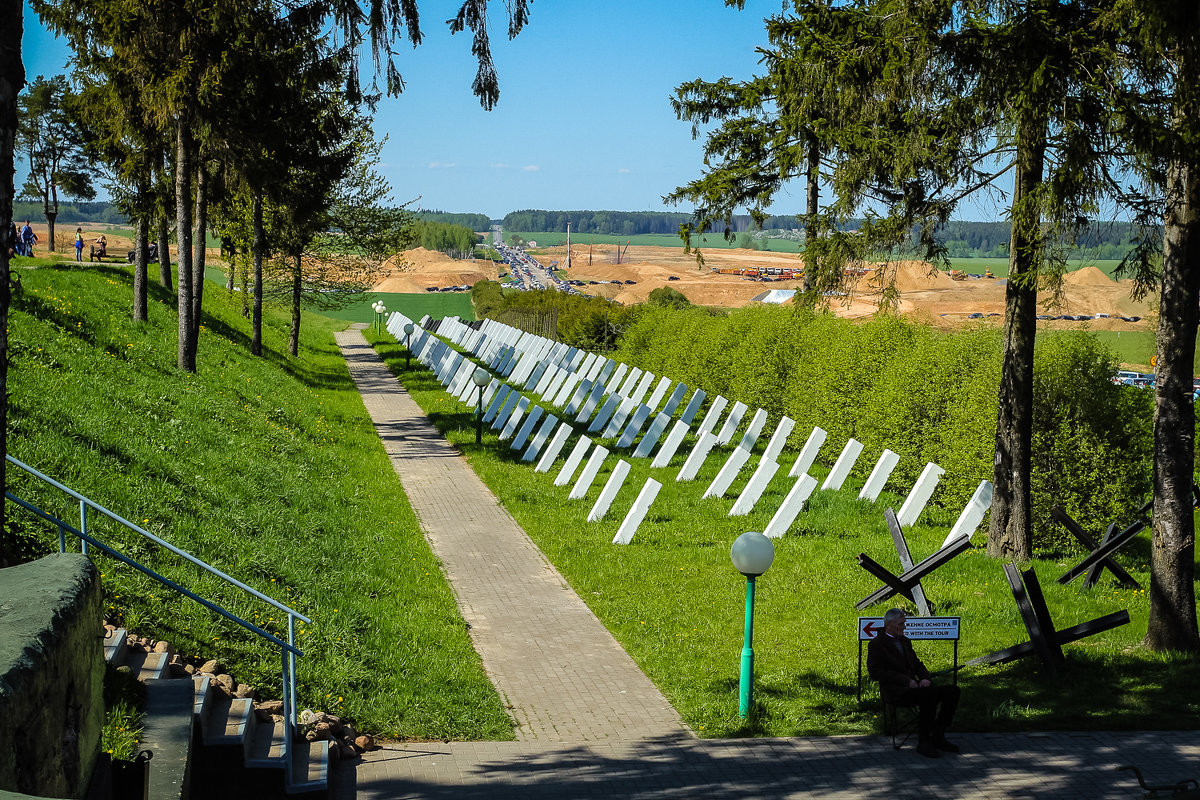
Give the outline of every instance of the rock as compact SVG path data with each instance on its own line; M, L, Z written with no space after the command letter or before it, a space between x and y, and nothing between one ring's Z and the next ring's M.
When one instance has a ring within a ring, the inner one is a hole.
M120 673L127 674L132 674L132 669L127 665L123 664L116 667L116 671Z
M358 733L353 723L347 722L342 725L343 737L352 740L358 736Z
M227 674L218 674L215 679L223 688L227 694L233 695L237 685L233 677Z
M271 723L274 716L264 711L260 708L255 708L254 713L257 720L262 723Z
M311 725L318 721L316 713L310 709L305 709L301 711L299 718L300 723L304 725Z
M251 686L238 683L236 689L235 696L239 698L253 698L255 691Z
M165 641L159 641L153 645L153 652L158 653L171 653L172 649L169 643Z
M315 742L320 738L318 734L312 730L308 730L304 735L306 740L310 742Z
M256 708L261 711L269 715L283 715L283 700L267 700L256 703Z
M168 666L168 672L171 678L185 678L189 673L187 672L188 666L182 663L171 662Z
M223 673L225 669L224 665L215 660L210 660L205 662L199 669L199 673L217 675Z
M197 671L195 667L190 664L184 663L184 669L185 673L189 675L195 675Z
M372 736L368 734L361 734L354 739L355 746L361 751L370 751L374 749L374 740Z
M326 739L335 738L332 725L327 722L317 722L312 729L320 739Z
M347 760L357 757L358 752L355 748L352 740L348 738L344 738L339 741L340 754L343 760Z

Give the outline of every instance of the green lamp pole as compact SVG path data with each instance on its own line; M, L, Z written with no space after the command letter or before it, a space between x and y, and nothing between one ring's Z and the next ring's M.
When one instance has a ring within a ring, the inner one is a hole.
M403 328L406 338L406 371L409 369L411 353L411 337L416 328L412 322L406 322Z
M753 693L753 651L752 647L755 580L769 568L774 558L774 546L770 539L758 532L751 531L743 534L736 539L731 548L731 559L736 569L747 578L745 607L744 640L741 656L739 705L739 714L743 719L749 716L752 705Z
M478 391L478 404L476 418L476 445L481 444L482 430L483 406L483 391L485 386L489 383L491 376L488 371L481 367L476 369L472 376L472 380L477 387Z

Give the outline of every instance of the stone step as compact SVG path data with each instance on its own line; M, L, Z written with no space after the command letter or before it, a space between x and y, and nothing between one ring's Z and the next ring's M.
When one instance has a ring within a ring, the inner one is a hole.
M163 679L146 681L146 707L142 721L143 731L138 750L150 750L153 754L149 771L148 797L157 800L183 800L187 795L193 729L192 720L193 695L186 681Z
M288 794L297 794L311 792L329 792L328 769L329 743L324 741L310 742L299 740L293 746L292 756L293 760L292 786L288 787Z
M204 744L242 744L251 726L253 718L252 700L243 698L230 698L220 693L210 691L206 704L212 707L207 722L201 729Z
M166 678L169 659L168 653L150 653L138 651L126 653L123 660L124 665L128 666L138 679L144 682Z
M284 765L283 743L286 726L282 721L266 723L259 722L252 737L248 737L249 741L245 757L245 764L249 767L269 767L282 769Z
M123 627L112 630L106 629L103 641L105 662L120 665L127 649L127 632Z

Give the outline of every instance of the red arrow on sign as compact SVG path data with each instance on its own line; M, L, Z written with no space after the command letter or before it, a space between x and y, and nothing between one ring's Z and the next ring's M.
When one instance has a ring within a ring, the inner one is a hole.
M871 637L875 637L877 631L883 630L882 626L877 628L874 622L868 622L866 626L863 629L866 634Z

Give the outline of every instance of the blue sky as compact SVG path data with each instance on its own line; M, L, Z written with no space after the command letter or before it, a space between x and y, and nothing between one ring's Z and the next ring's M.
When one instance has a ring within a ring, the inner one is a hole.
M517 209L692 210L662 205L662 196L701 174L701 141L692 141L690 125L676 120L668 102L674 86L692 79L747 78L760 68L755 48L766 43L762 18L781 9L779 0L747 0L743 11L726 8L721 0L660 1L656 0L537 0L531 4L531 23L515 40L507 41L504 3L493 0L491 12L493 53L502 86L498 108L484 112L469 89L476 70L468 33L450 36L444 23L458 7L456 0L424 0L420 3L425 41L418 49L404 48L396 62L408 86L401 96L382 100L375 119L375 134L389 137L383 152L384 172L400 202L419 198L420 208L483 213L495 218ZM62 73L68 54L65 44L43 30L35 14L26 9L23 49L28 76ZM803 206L803 186L799 182L777 196L772 213L797 213ZM992 219L995 208L963 208L962 219Z

